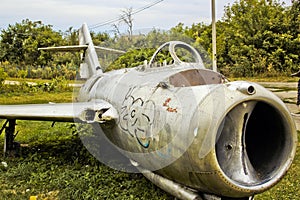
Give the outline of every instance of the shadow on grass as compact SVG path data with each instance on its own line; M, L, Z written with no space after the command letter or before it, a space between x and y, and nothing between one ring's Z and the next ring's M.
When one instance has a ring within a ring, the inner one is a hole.
M37 196L41 198L56 199L172 199L174 198L155 186L140 174L133 174L120 172L112 169L104 165L95 159L85 148L82 144L79 136L73 136L67 139L51 141L47 141L47 143L30 144L26 146L21 147L20 157L8 158L4 160L8 164L8 168L0 168L0 193L1 199L29 199L30 196Z

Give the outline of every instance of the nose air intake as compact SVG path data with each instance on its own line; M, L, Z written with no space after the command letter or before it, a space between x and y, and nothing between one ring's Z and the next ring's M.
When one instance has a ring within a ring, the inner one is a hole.
M236 106L228 113L224 119L223 124L219 129L216 147L216 151L217 159L221 169L230 181L239 186L249 188L259 186L266 187L270 187L279 181L280 177L284 175L288 168L294 155L293 145L295 141L294 134L286 118L277 107L265 102L253 100L241 103Z

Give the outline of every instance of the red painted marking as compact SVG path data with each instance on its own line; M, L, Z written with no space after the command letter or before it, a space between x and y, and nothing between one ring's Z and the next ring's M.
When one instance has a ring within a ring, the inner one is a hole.
M168 112L172 112L177 113L177 111L178 113L177 108L173 108L169 107L167 109Z
M171 98L170 98L166 99L166 100L163 104L164 107L168 107L169 102L171 101Z
M163 107L167 107L166 111L167 110L169 112L177 113L177 111L178 113L177 108L171 108L169 105L169 104L171 100L171 98L170 98L166 99L167 100L163 103Z

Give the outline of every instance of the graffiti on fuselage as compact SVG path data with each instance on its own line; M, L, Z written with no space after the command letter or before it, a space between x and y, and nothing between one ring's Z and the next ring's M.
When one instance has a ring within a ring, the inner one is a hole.
M150 146L150 140L152 128L154 120L155 110L155 105L153 101L143 99L145 98L135 92L138 88L134 87L130 88L126 95L122 104L120 116L120 126L122 130L130 134L131 136L136 138L138 142L142 147L147 148Z

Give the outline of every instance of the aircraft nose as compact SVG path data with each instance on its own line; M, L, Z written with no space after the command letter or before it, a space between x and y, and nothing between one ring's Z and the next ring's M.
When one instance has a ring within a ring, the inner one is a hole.
M292 130L290 128L290 123L284 116L276 106L261 101L252 100L243 102L234 107L225 117L222 124L219 129L217 138L216 151L217 159L221 168L228 178L241 185L248 186L257 186L270 180L278 174L282 174L287 168L286 163L292 156L291 154L294 142Z

